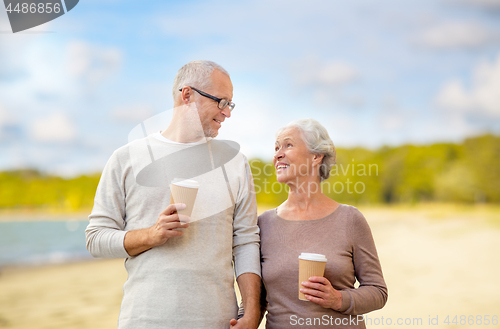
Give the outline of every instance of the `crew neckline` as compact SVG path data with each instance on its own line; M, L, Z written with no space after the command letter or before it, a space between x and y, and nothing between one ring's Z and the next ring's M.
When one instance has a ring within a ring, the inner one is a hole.
M332 216L336 214L340 208L344 206L344 204L339 203L336 209L332 212L325 216L321 218L314 219L300 220L292 220L286 219L278 215L277 211L278 207L274 208L274 212L276 217L283 221L290 222L296 222L300 223L307 222L313 222L325 220Z
M190 143L182 143L173 141L169 139L168 139L161 134L162 132L163 131L158 131L154 133L153 132L152 137L162 142L179 145L197 145L201 144L206 143L212 139L211 137L207 138L203 138L199 141Z

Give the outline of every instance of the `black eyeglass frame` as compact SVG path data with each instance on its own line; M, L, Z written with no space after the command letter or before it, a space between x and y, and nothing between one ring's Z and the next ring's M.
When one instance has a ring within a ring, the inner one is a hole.
M188 87L194 90L203 96L211 99L217 102L218 104L218 108L221 110L223 110L227 107L225 106L229 106L230 113L234 108L235 106L235 102L231 102L223 98L219 98L202 91L196 88L189 86ZM221 102L224 101L227 103L221 107ZM182 91L183 88L182 88L178 90L181 91Z

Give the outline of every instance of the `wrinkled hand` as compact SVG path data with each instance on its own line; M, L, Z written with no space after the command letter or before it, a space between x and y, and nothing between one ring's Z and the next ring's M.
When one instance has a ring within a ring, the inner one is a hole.
M165 210L161 212L156 222L153 226L148 229L148 238L152 246L159 246L164 244L169 238L174 237L182 236L183 232L177 229L183 229L189 226L190 217L183 215L179 215L176 210L181 210L186 208L186 204L178 203L169 205Z
M317 304L318 304L324 308L330 308L334 310L339 310L342 305L342 297L341 293L333 288L329 280L323 277L314 276L309 278L309 280L301 283L304 288L301 288L300 291L304 294L306 299Z
M234 319L230 320L231 329L257 329L258 325L258 323L256 324L252 324L250 320L249 322L249 319L244 316L238 320Z

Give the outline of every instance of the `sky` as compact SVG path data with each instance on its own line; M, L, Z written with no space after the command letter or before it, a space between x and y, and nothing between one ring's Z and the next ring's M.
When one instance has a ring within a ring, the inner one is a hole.
M230 118L224 122L218 138L237 141L248 158L272 159L276 130L292 120L308 117L315 118L325 126L336 146L347 148L359 146L374 149L385 145L420 144L461 141L468 137L489 133L500 134L500 0L336 0L196 1L155 1L81 0L73 10L50 22L22 32L12 33L4 6L0 8L0 170L31 168L67 177L101 171L114 150L126 144L131 130L143 121L172 108L172 82L178 69L191 60L206 59L219 63L230 73L234 88L235 108Z

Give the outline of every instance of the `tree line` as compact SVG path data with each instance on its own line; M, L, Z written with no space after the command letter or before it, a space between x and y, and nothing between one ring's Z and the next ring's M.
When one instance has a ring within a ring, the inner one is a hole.
M467 139L461 143L443 143L428 145L406 145L395 147L386 146L375 150L361 148L337 149L337 163L330 172L330 177L322 183L322 189L329 196L339 202L351 204L371 203L376 204L431 202L484 203L500 203L500 137L490 134ZM73 211L90 211L101 174L85 175L69 179L44 174L36 170L14 170L0 172L0 209L23 209ZM286 199L288 188L282 184L277 183L272 161L250 159L250 165L254 179L257 202L268 205L278 205Z

